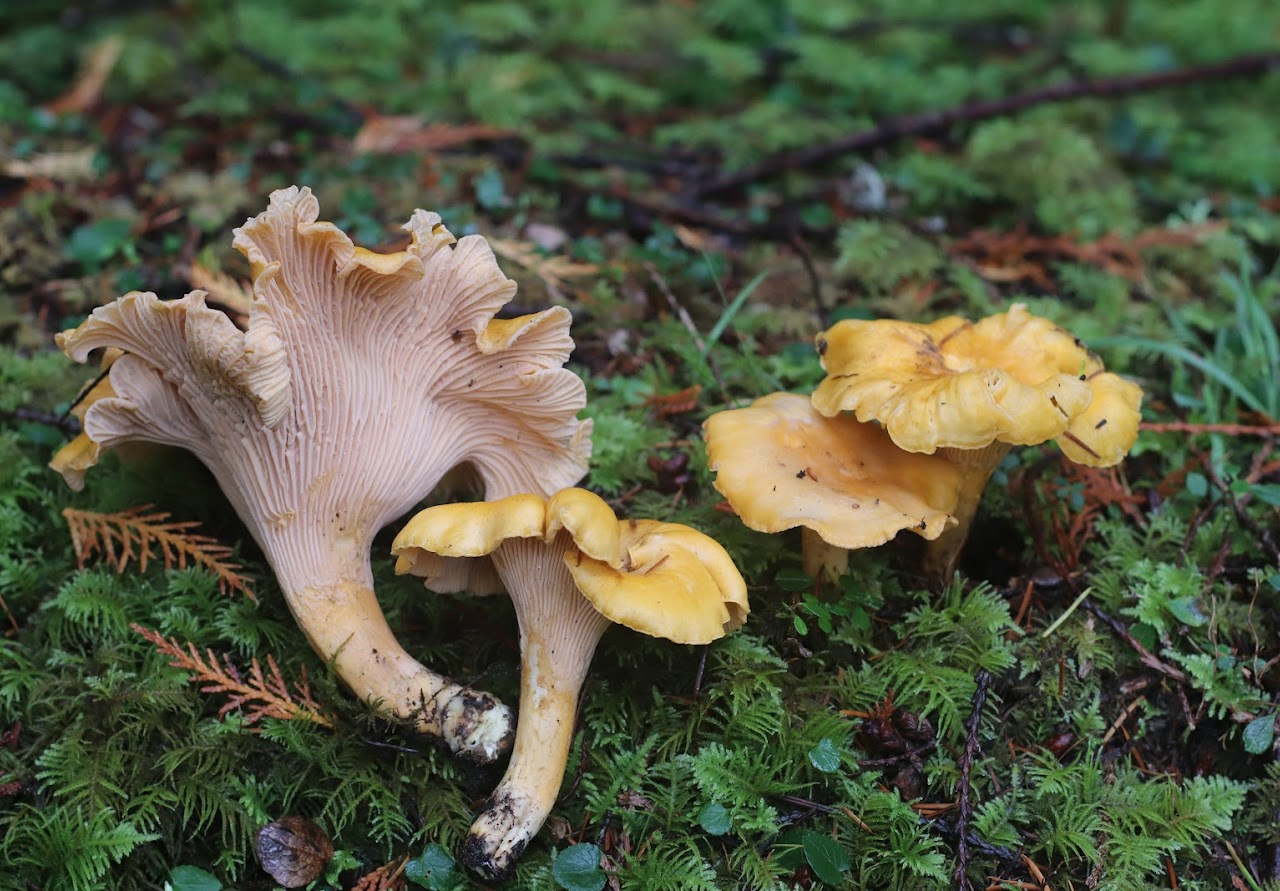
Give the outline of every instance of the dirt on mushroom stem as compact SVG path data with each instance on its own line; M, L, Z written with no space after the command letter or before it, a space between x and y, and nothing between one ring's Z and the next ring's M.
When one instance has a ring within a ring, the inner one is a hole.
M522 657L520 702L515 740L507 772L470 829L459 858L463 864L488 880L501 881L511 874L521 853L545 822L559 792L572 741L579 695L598 642L611 623L579 591L563 560L572 543L571 535L562 531L550 546L539 539L507 539L492 555L500 576L508 581L519 624Z

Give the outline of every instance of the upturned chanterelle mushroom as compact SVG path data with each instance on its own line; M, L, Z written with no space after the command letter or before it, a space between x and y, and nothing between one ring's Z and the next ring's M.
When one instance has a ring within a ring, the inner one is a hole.
M703 425L709 466L717 475L714 484L748 528L771 533L802 527L803 570L813 578L836 579L847 570L849 550L880 546L906 528L928 540L937 539L953 521L950 515L956 504L960 475L944 458L899 450L879 425L860 422L849 414L828 418L816 411L807 396L773 392L748 406L712 414Z
M1109 466L1120 462L1137 439L1142 391L1137 385L1104 370L1101 361L1070 333L1016 303L1008 311L972 323L954 315L925 325L889 320L840 322L818 337L817 346L827 375L812 395L813 406L827 417L850 411L861 421L878 421L901 450L944 456L961 472L959 499L953 514L958 522L926 547L926 571L937 579L950 577L989 477L1012 446L1055 441L1070 460L1091 466Z
M405 227L413 241L405 251L380 255L358 247L332 223L317 222L318 205L309 188L273 192L268 209L235 232L234 245L250 260L255 297L245 331L207 305L201 290L171 302L137 291L95 311L78 329L57 336L63 351L80 362L99 346L126 351L110 368L110 393L88 407L74 460L59 467L75 489L101 449L138 439L185 447L207 465L272 564L291 611L315 649L361 699L407 719L463 756L486 762L499 758L511 741L511 712L494 699L449 682L410 657L393 636L374 596L370 547L375 532L418 502L456 465L471 464L491 499L519 492L554 492L584 475L590 450L590 423L574 419L586 401L583 383L562 365L572 347L569 311L559 307L506 321L493 317L515 292L483 238L471 235L456 242L436 214L417 210Z
M470 589L475 593L492 593L494 588L482 573L489 561L512 598L519 622L522 659L518 731L508 771L471 829L460 856L463 863L491 880L503 879L547 817L559 791L572 738L578 696L597 643L610 623L617 622L643 633L681 643L707 643L742 624L748 611L745 583L724 548L707 536L686 526L647 520L619 520L600 497L581 489L565 489L548 499L525 494L494 502L442 505L418 513L396 537L397 571L423 576L428 587L438 591Z

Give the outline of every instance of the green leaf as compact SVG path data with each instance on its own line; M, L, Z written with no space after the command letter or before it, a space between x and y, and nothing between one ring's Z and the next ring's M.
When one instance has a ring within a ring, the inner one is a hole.
M721 836L729 832L732 827L730 817L726 808L718 802L712 801L703 806L700 810L696 819L701 828L710 835Z
M1204 474L1196 472L1189 472L1185 479L1185 487L1188 493L1195 497L1199 498L1205 496L1208 491L1208 481Z
M324 877L325 881L333 886L338 884L341 873L361 867L362 863L350 852L343 849L337 849L325 868Z
M473 184L477 202L484 210L491 211L506 207L511 204L511 199L506 195L502 174L497 168L490 167L477 177Z
M213 875L198 867L185 865L176 867L172 871L169 878L169 885L173 891L222 891L222 883Z
M606 883L606 875L600 867L601 849L593 844L576 844L567 848L558 855L553 863L552 874L559 886L567 891L600 891Z
M1168 601L1166 607L1170 613L1182 623L1192 627L1200 627L1208 622L1208 618L1200 609L1197 597L1182 597Z
M1269 750L1273 743L1275 731L1275 718L1273 714L1265 714L1249 722L1245 727L1242 735L1245 749L1250 754L1261 754Z
M408 861L405 866L404 875L407 880L422 887L437 891L447 888L455 877L454 860L447 850L438 844L430 842L419 857Z
M797 633L803 636L808 634L808 626L804 619L797 614L793 616L793 625Z
M849 870L852 864L847 852L833 839L815 832L806 831L803 836L803 848L807 862L815 875L826 884L839 885L843 879L843 873Z
M1271 506L1280 506L1280 484L1254 484L1248 490L1262 501Z
M817 769L825 773L832 773L840 769L841 763L840 755L833 742L830 738L824 738L815 746L808 751L809 762Z
M808 590L813 587L813 579L808 575L797 570L785 569L778 572L775 577L775 583L781 590L789 592L796 592Z
M92 223L81 226L72 232L66 249L71 258L88 267L95 267L109 260L128 245L131 235L131 224L129 220L120 218L105 218Z
M1156 630L1149 624L1142 622L1136 622L1130 628L1130 632L1136 641L1149 651L1155 650L1159 642Z

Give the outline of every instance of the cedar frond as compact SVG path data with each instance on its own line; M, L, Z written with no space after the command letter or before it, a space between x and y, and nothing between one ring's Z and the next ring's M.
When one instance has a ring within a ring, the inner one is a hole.
M170 514L159 511L149 512L152 505L143 505L123 511L104 513L66 508L62 512L68 523L78 564L81 568L97 553L119 574L124 572L131 560L137 559L140 571L145 572L157 546L166 568L185 568L189 560L209 570L219 578L220 591L239 591L255 603L257 599L246 577L239 572L241 565L225 560L233 551L212 538L191 532L200 525L195 521L167 522Z
M391 861L365 875L352 887L352 891L403 891L406 886L403 874L408 859L407 854Z
M234 709L243 708L245 724L252 725L266 716L286 720L307 720L328 728L336 726L334 718L322 710L311 694L304 667L301 680L294 683L291 692L271 654L266 655L267 669L265 673L256 657L252 660L248 680L244 679L227 654L218 655L208 647L203 657L193 643L182 644L134 622L130 627L152 643L160 653L170 657L170 665L190 671L190 680L204 682L200 692L229 694L227 702L219 709L219 717Z

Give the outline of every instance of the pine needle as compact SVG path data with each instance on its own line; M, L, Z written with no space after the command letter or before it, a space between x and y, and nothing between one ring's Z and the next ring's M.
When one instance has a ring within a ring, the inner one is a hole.
M336 726L334 718L322 710L311 694L304 667L301 680L294 683L291 692L271 654L266 656L267 666L265 673L256 657L252 659L248 680L244 678L226 653L219 655L208 647L203 657L194 644L188 642L184 645L175 638L166 638L158 632L133 622L130 627L152 643L160 653L170 657L170 665L190 671L190 680L205 683L199 690L205 693L229 693L227 701L219 710L220 717L235 709L243 709L244 724L251 725L266 717L288 720L306 720L328 728Z
M145 572L158 546L165 568L186 568L188 561L202 566L217 575L221 592L238 591L256 603L257 598L245 576L240 573L241 565L225 560L233 551L212 538L190 531L200 526L196 521L168 522L169 513L151 510L151 504L112 513L104 513L66 508L62 512L68 523L78 564L82 568L96 553L120 575L132 560L137 560L140 571Z

